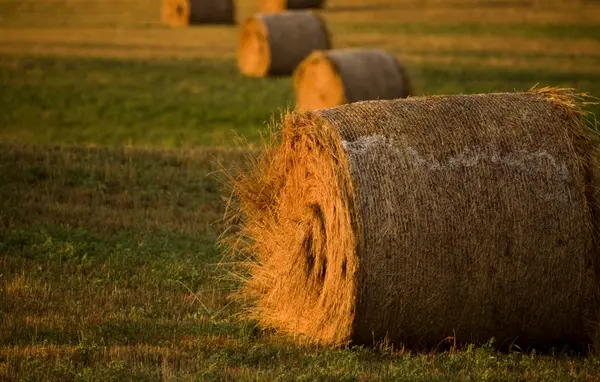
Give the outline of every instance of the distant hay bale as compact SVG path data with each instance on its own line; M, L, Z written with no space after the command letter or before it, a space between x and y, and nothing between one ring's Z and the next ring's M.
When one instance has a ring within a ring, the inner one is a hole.
M173 26L183 26L199 24L231 24L235 23L235 9L233 0L163 0L162 7L162 19L165 24Z
M380 49L340 49L342 50L319 51L314 52L304 60L294 72L294 85L296 97L296 103L301 110L316 110L364 100L383 100L407 97L410 93L410 85L404 68L392 54Z
M301 9L315 9L322 8L324 4L325 0L259 0L259 8L262 13L276 13L281 12L286 10Z
M243 259L245 284L238 295L250 302L250 313L261 325L294 335L296 339L325 345L368 344L384 339L413 348L433 348L451 336L459 343L483 343L494 337L498 345L543 346L557 342L591 343L598 310L598 282L594 273L599 264L597 219L598 139L586 123L571 90L546 88L520 93L419 97L390 101L366 101L313 112L288 114L282 119L281 129L251 170L234 178L237 233L225 240L232 240L232 251Z
M308 11L296 11L269 15L265 14L258 14L245 20L242 26L238 50L238 67L243 74L250 76L283 75L290 75L299 63L311 53L316 50L330 49L330 42L328 30L323 20L315 13Z

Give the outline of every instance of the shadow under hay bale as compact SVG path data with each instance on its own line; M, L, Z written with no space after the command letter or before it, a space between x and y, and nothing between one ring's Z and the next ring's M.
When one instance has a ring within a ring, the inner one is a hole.
M259 0L259 8L262 13L275 13L282 12L286 10L309 9L314 9L323 8L325 0Z
M383 50L377 49L339 49L341 50L318 51L314 52L304 60L294 72L294 84L297 106L302 110L317 110L363 100L385 100L399 98L406 98L411 92L408 78L403 67L393 55Z
M183 26L205 24L235 24L235 8L233 0L163 0L162 7L162 20L164 24L175 26Z
M236 177L233 184L239 233L229 238L233 252L242 257L247 281L238 294L251 305L249 314L262 325L293 335L297 340L326 345L369 344L383 339L412 348L434 348L450 336L458 343L485 343L493 337L498 345L514 343L524 349L554 343L591 344L597 330L599 253L597 221L598 137L583 120L575 95L569 90L544 89L521 93L419 97L390 101L365 101L315 112L287 114L282 120L280 132L254 164L253 169Z
M237 56L239 69L244 75L259 77L270 75L290 75L299 63L312 52L316 50L330 49L330 42L329 33L323 20L315 13L308 11L295 11L269 15L265 14L259 14L246 19L242 25Z

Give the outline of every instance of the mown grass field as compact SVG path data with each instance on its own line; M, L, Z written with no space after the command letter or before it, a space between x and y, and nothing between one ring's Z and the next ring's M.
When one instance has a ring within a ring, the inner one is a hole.
M236 285L225 267L217 267L223 251L215 244L223 229L224 197L221 169L242 166L247 152L236 148L235 136L245 136L251 146L259 144L260 131L273 114L295 106L290 78L249 79L238 75L235 60L237 28L224 26L171 29L160 25L158 0L0 0L0 380L291 380L357 380L380 379L411 380L454 380L475 379L600 380L600 358L559 349L553 354L538 354L522 349L500 354L488 346L423 353L382 345L373 348L325 349L295 345L293 340L260 329L239 314L244 308L226 298ZM331 0L323 14L330 27L335 47L367 46L387 48L403 60L419 95L525 90L534 85L573 87L600 97L600 2L569 0L530 1L406 0ZM256 11L255 1L239 0L238 20ZM590 107L599 116L600 107Z

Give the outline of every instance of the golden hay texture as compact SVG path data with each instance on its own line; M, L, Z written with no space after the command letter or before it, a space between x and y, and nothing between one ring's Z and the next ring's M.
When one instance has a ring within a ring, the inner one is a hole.
M329 33L323 20L317 14L310 11L296 11L274 14L258 14L246 19L242 25L238 49L238 67L244 75L261 77L268 75L290 75L299 63L312 52L316 50L330 49Z
M235 23L235 9L233 0L163 0L162 5L162 20L164 24L175 26L183 26L199 24L231 24Z
M287 9L312 9L322 8L324 4L324 0L259 0L259 8L262 13L276 13L281 12Z
M263 326L293 335L297 340L327 345L368 344L384 339L413 348L434 348L450 336L460 343L482 343L495 336L498 344L540 347L556 342L591 343L598 311L597 187L598 139L586 123L571 90L542 89L521 93L419 97L390 101L366 101L309 113L291 113L282 118L281 129L253 164L252 169L233 178L234 206L230 236L223 235L242 265L245 282L237 296L247 300L251 316Z
M386 100L406 97L410 95L410 83L403 67L393 55L381 49L339 49L341 50L315 51L302 62L294 72L294 85L296 97L296 103L299 109L308 111L322 109L358 101L379 99Z

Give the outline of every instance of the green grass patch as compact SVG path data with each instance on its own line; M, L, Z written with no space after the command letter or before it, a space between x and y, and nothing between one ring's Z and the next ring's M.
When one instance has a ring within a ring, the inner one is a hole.
M213 218L224 211L220 182L207 175L219 168L216 161L241 164L243 152L211 149L171 150L79 148L9 144L0 144L0 213L0 365L0 380L79 380L86 381L131 380L339 380L484 380L527 379L554 380L573 379L591 380L600 374L600 359L595 356L582 357L575 354L540 355L519 351L497 353L491 344L444 352L418 353L383 345L370 348L327 349L295 344L288 339L260 329L240 316L243 307L227 298L236 284L225 268L216 266L222 255L214 241L224 226ZM154 213L160 215L160 225L148 223ZM88 197L91 189L97 198Z
M0 107L4 111L0 115L0 140L42 143L152 146L169 147L220 146L234 146L234 137L241 134L251 142L259 142L260 132L273 115L279 116L280 110L295 106L290 78L253 79L240 76L234 61L209 59L162 61L127 61L96 59L21 57L0 56ZM571 87L600 96L600 75L525 69L513 70L485 67L469 67L453 65L409 66L409 73L419 95L525 90L538 83L542 85Z
M44 28L67 27L112 27L142 28L159 25L160 21L160 1L136 0L113 0L109 1L93 0L83 3L66 0L41 1L37 0L27 1L0 0L0 27L33 27Z
M293 97L289 78L254 79L241 76L233 62L221 60L141 61L116 61L96 59L22 58L3 56L0 60L0 107L4 111L0 116L0 139L50 143L91 143L103 145L117 145L130 144L139 146L190 147L201 145L214 146L231 145L236 132L253 140L258 140L258 131L280 108L293 107Z
M444 67L436 67L429 65L427 66L409 68L410 73L417 83L420 94L453 94L460 93L467 94L478 93L524 91L539 83L539 86L572 87L582 92L587 92L596 96L600 95L600 74L558 72L531 70L507 70L503 68L469 67L454 66ZM590 110L600 112L597 106L591 105Z
M204 148L183 150L172 150L81 148L46 147L42 150L34 146L0 144L0 171L2 178L0 185L0 228L26 227L34 228L39 224L47 223L67 225L112 234L121 230L167 230L199 234L214 233L220 229L224 205L221 201L223 184L222 166L230 168L241 163L244 153L238 150Z

